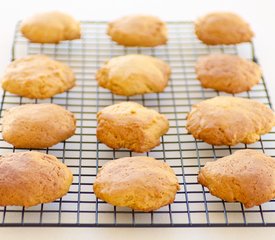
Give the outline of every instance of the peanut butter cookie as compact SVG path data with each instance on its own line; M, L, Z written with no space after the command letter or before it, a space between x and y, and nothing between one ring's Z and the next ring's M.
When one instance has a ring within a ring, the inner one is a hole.
M223 91L229 93L238 93L248 91L261 80L261 71L259 66L255 63L251 61L242 58L238 56L225 54L210 54L212 55L204 56L199 58L196 65L196 69L197 77L203 87L207 88L211 88L216 90Z
M107 32L111 39L121 45L128 46L135 46L152 47L160 45L166 44L167 40L167 33L166 24L158 18L153 16L139 15L129 15L131 16L126 16L109 23Z
M243 143L248 144L253 143L259 140L260 136L269 132L275 124L275 116L273 111L265 105L259 102L254 100L235 97L223 96L219 96L201 102L193 106L191 111L187 117L187 129L196 139L200 139L210 144L217 145L235 145L239 143Z
M100 86L109 89L112 93L120 95L129 96L148 93L155 93L162 92L167 85L171 70L168 64L161 60L150 56L134 54L132 55L121 56L113 58L107 62L97 71L96 78Z
M131 102L123 102L106 107L97 113L97 119L98 123L97 130L97 137L101 142L114 149L125 148L135 152L146 152L159 145L160 143L160 137L168 131L169 127L169 123L166 117L153 110L147 108L137 103Z
M225 44L225 45L242 43L243 42L250 42L254 34L251 29L249 25L239 16L233 13L227 12L214 12L199 18L195 23L195 32L197 36L200 40L206 44L211 45Z
M30 207L38 204L51 202L63 196L68 192L73 180L73 175L66 165L61 162L54 156L34 151L27 152L20 152L8 154L0 157L0 206L8 206L12 205Z
M173 202L175 198L176 192L180 189L177 178L173 170L165 163L149 157L128 157L110 161L105 164L99 171L94 184L93 189L97 197L111 204L116 206L129 207L135 210L140 210L146 212L152 211Z
M59 43L60 41L67 40L79 39L81 35L80 28L80 23L73 18L69 15L58 11L49 12L39 13L32 16L22 21L20 28L22 34L28 39L32 42L37 43Z
M16 147L21 148L44 148L52 146L74 135L76 127L76 120L73 114L62 107L54 104L25 104L27 105L16 106L5 111L2 122L2 135L4 140Z
M75 77L73 71L65 64L54 60L44 55L31 55L16 60L11 63L7 68L2 79L2 85L3 89L10 92L24 97L31 98L35 98L42 99L49 98L59 93L62 93L70 89L75 86Z
M233 202L238 201L244 204L248 208L259 205L270 200L275 197L275 159L257 151L248 149L246 150L240 150L229 156L224 157L213 162L207 162L205 166L200 171L198 177L198 182L209 189L211 194L229 202Z

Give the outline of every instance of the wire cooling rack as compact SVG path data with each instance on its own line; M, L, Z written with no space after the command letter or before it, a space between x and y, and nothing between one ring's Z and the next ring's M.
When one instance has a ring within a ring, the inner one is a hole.
M275 226L275 201L271 201L260 206L249 209L245 209L241 203L227 203L211 195L208 190L197 183L197 172L205 163L230 154L236 150L248 147L262 151L271 156L275 156L275 130L263 136L261 140L249 146L242 144L232 147L216 147L194 139L186 130L186 116L192 105L205 99L220 95L229 95L224 93L208 89L203 89L196 79L194 68L195 62L199 56L218 52L237 54L255 61L253 44L244 44L237 46L207 46L198 41L194 34L192 22L168 22L169 40L167 45L154 48L126 48L113 43L106 34L106 22L84 22L80 24L82 29L82 39L54 44L31 44L19 33L17 25L14 39L12 60L28 54L45 54L70 65L76 74L77 80L77 86L67 92L46 100L31 100L3 92L0 111L19 104L52 102L63 106L75 113L77 120L77 130L75 135L66 141L47 149L38 150L55 155L71 169L74 175L74 180L69 192L66 196L51 203L28 208L16 207L0 207L0 226L57 226L116 227L155 227L254 226ZM93 192L92 187L98 168L108 161L119 157L142 155L133 153L126 150L112 150L96 140L96 115L97 111L108 105L127 100L138 102L146 106L157 110L168 117L170 124L170 131L162 137L160 145L144 155L151 156L167 162L174 169L182 189L176 195L175 203L150 213L129 210L128 208L114 207L96 198ZM108 90L98 87L95 78L96 71L108 58L131 53L140 53L158 57L168 62L172 68L172 75L168 86L163 93L131 97L124 97L111 94ZM235 95L247 98L252 98L271 106L264 79L251 91ZM1 136L0 153L24 151L22 149L16 149L4 141Z

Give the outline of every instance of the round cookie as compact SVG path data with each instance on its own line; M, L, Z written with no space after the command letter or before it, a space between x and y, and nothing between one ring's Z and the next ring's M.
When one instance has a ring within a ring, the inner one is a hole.
M162 92L167 85L168 81L171 71L169 65L163 61L159 59L149 56L134 54L123 56L115 57L106 62L97 72L96 77L98 83L101 87L109 89L113 93L118 95L129 96L148 93L155 93Z
M171 203L174 201L176 193L180 188L177 178L173 170L165 163L149 157L128 157L110 161L105 164L99 171L93 186L93 189L97 197L115 206L128 207L136 210L140 210L146 212L152 211Z
M54 156L34 151L30 151L28 152L21 152L8 154L0 157L0 206L11 206L11 205L28 207L43 203L51 202L63 196L68 192L73 180L73 176L70 170Z
M2 79L2 88L5 90L23 97L32 98L36 98L40 99L49 98L59 93L62 93L70 89L75 86L75 78L74 74L70 68L65 64L54 60L44 55L31 55L16 60L11 63L7 68Z
M197 36L200 40L206 44L211 45L225 44L225 45L242 43L243 42L251 42L252 38L254 34L249 25L239 16L233 13L227 12L214 12L199 18L195 23L195 32Z
M261 71L259 66L255 63L251 61L247 60L235 55L219 54L210 54L212 55L204 56L199 58L196 65L196 69L197 77L203 87L207 88L211 88L216 90L223 91L229 93L238 93L248 91L261 80Z
M76 120L73 114L62 107L54 104L26 104L19 106L13 107L5 111L2 122L2 135L4 140L18 148L45 148L50 147L74 135L76 127Z
M218 96L201 102L193 106L191 112L188 114L187 119L186 128L196 139L200 139L210 144L217 145L235 145L239 143L243 143L248 144L253 143L259 140L260 136L269 132L275 124L275 115L273 111L265 105L259 102L254 100L235 97L223 96Z
M32 42L37 43L58 43L64 40L70 40L79 39L81 36L80 27L80 23L73 18L69 15L58 11L54 11L50 12L39 13L34 15L22 21L20 28L21 33L28 39Z
M109 23L107 33L112 39L114 41L121 45L128 46L154 47L155 46L166 44L167 40L167 33L166 24L158 18L153 16L139 15L130 15L121 18Z
M207 162L205 166L200 171L198 175L198 182L209 189L211 194L229 202L233 202L238 201L244 204L246 208L250 208L254 206L257 206L274 198L275 196L275 159L255 150L245 149L247 150L240 150L229 156L224 157L213 162Z
M123 102L106 107L97 113L97 119L98 123L97 130L97 136L98 140L110 147L115 149L126 148L135 152L146 152L159 145L160 143L160 137L168 131L169 127L169 123L166 117L153 110L144 107L138 103L130 102Z

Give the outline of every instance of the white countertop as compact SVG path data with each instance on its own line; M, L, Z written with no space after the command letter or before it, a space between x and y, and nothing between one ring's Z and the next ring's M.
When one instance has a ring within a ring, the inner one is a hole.
M1 53L0 64L0 72L2 72L10 60L11 47L15 24L18 20L37 12L51 10L60 10L71 14L81 20L110 20L131 13L145 13L158 16L164 20L194 20L199 16L211 11L216 11L223 10L236 12L245 18L251 25L256 34L255 41L256 54L262 67L263 72L273 104L275 104L275 66L274 62L275 50L275 16L274 12L275 8L275 1L269 0L256 1L240 0L239 1L233 0L222 1L216 0L192 0L188 1L184 0L141 0L137 1L125 0L110 1L104 0L81 0L77 1L69 0L66 1L62 0L47 0L41 1L27 0L21 1L9 0L1 3L0 12L0 29L1 33L0 44ZM275 233L275 228L253 228L248 228L150 228L144 229L140 228L136 229L130 228L125 229L121 228L43 228L0 228L0 239L6 240L15 239L60 239L119 239L184 239L198 239L202 238L207 239L265 239L274 239Z

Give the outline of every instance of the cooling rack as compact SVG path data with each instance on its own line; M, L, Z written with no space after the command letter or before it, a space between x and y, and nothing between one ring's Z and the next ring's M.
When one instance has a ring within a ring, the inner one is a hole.
M40 103L49 102L58 104L75 113L77 120L77 130L75 135L66 141L47 149L40 149L39 151L55 155L72 170L74 177L73 184L68 194L52 203L44 204L29 208L15 207L0 207L0 226L57 226L114 227L183 227L252 226L275 226L275 201L271 201L260 206L249 209L245 209L241 203L227 203L211 195L207 189L198 184L196 179L198 171L205 163L227 155L239 149L248 148L257 149L275 157L275 129L268 134L262 136L261 140L249 146L242 144L232 147L216 147L194 139L186 130L186 116L192 105L205 99L220 95L229 95L224 93L208 89L203 89L195 77L194 66L198 57L205 54L221 52L240 55L256 62L253 44L242 44L238 46L207 46L198 41L194 34L192 22L168 22L169 36L169 41L167 45L154 48L126 48L113 43L106 34L106 22L94 22L82 21L81 25L82 29L82 40L68 41L57 44L32 44L22 37L17 24L15 33L12 54L12 60L29 54L44 54L66 63L72 67L77 77L77 86L67 92L46 100L31 100L3 92L0 108L1 116L4 109L26 103ZM151 213L145 213L131 210L127 208L114 207L96 198L93 192L92 187L97 171L105 162L121 157L141 155L124 150L116 150L110 149L96 139L96 112L105 106L120 102L129 100L137 102L157 110L168 117L170 124L170 131L161 138L161 144L145 155L154 157L161 161L166 161L174 170L178 178L181 188L177 195L174 203ZM168 86L163 93L129 97L117 96L98 86L95 79L96 70L109 58L130 53L140 53L155 56L168 62L172 68L172 75ZM271 106L264 79L251 91L235 95L247 98L252 98ZM24 151L24 149L16 149L4 141L0 134L0 153Z

